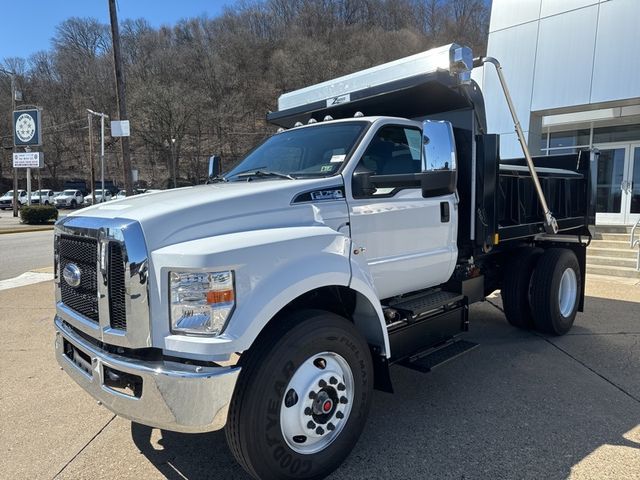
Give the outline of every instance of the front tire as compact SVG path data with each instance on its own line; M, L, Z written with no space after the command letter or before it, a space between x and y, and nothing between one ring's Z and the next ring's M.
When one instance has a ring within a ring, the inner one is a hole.
M577 311L582 290L581 285L581 271L577 258L572 250L560 248L552 248L545 251L537 265L532 280L531 302L535 326L538 331L554 335L564 335L572 328Z
M241 357L242 369L230 407L226 429L227 442L237 460L249 474L258 479L270 479L323 478L337 468L349 454L360 436L370 407L373 385L373 366L368 345L350 321L333 313L316 310L306 310L292 313L268 329L252 348Z

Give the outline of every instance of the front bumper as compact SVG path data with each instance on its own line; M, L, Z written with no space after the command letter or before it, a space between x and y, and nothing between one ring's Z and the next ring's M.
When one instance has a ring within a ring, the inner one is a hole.
M228 410L240 369L231 367L203 367L168 361L145 361L125 357L102 350L87 341L56 316L54 321L56 330L55 349L57 362L77 383L95 398L116 414L136 422L165 430L192 433L207 432L223 428L226 422ZM138 377L142 383L136 395L125 394L111 387L105 377L114 373ZM68 353L69 344L80 353L75 362Z

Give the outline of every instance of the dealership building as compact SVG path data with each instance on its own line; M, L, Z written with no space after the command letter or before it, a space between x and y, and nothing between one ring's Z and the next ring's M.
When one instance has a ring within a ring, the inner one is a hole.
M599 148L596 224L632 225L640 219L640 50L640 0L493 0L487 53L501 62L520 120L534 155L574 152L580 148ZM484 90L489 132L500 134L502 158L523 157L495 70L491 66L474 70L474 77Z

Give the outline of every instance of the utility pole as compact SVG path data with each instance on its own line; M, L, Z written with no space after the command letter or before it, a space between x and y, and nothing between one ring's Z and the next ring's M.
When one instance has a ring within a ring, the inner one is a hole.
M93 145L92 118L91 113L88 113L87 117L88 119L89 150L90 166L90 185L92 197L92 205L95 205L96 201L95 194L95 175L94 168Z
M126 103L124 73L123 74L120 46L119 26L118 24L115 0L108 0L109 6L112 40L114 59L114 69L116 85L116 94L119 117L120 121L127 120ZM123 136L121 140L125 189L128 196L133 195L133 186L131 165L129 147L129 137Z

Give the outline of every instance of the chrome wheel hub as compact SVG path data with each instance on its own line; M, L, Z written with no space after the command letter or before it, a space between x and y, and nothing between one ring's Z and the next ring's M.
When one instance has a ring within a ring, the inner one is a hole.
M301 364L292 377L285 391L280 413L280 422L282 434L289 447L296 452L304 454L312 454L323 450L336 438L347 423L352 407L354 391L353 375L349 366L342 356L332 352L322 352L311 357Z
M577 298L577 279L575 271L568 267L563 273L560 283L558 295L559 309L563 317L569 317L575 306Z

